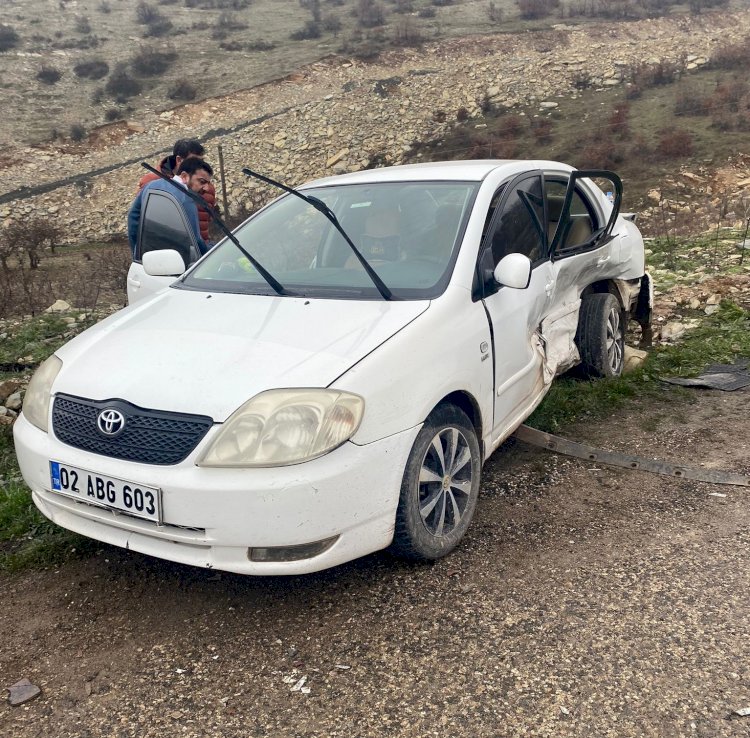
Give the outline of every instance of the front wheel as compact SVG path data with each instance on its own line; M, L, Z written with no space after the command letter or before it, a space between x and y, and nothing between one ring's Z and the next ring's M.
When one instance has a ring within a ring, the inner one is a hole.
M589 377L616 377L622 374L624 362L624 331L625 325L624 312L615 296L609 293L595 293L584 297L581 304L576 342L581 358L583 372Z
M455 406L449 405L436 409L428 418L416 438L405 469L397 511L392 549L402 557L425 561L438 559L450 553L462 538L469 525L477 503L481 472L480 448L475 429L464 412Z

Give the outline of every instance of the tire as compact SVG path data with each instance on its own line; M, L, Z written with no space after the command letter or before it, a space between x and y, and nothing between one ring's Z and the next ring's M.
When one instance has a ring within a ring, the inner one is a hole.
M621 375L624 363L624 312L615 296L608 293L595 293L584 297L581 304L578 327L575 341L581 357L581 371L585 376L614 378Z
M396 554L412 560L427 561L439 559L452 551L464 535L471 521L477 502L481 472L480 448L475 429L464 412L451 404L436 409L427 419L416 438L405 468L397 511L392 549Z

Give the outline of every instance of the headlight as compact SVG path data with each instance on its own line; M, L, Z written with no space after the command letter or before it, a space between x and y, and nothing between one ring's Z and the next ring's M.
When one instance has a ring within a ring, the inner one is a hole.
M57 356L53 355L42 363L33 376L29 384L24 398L22 410L27 420L44 432L48 432L48 418L51 387L62 366L62 362Z
M330 389L282 389L266 391L249 400L228 419L204 454L198 460L197 465L207 467L267 467L297 464L325 454L347 441L357 431L364 409L364 400L357 395Z

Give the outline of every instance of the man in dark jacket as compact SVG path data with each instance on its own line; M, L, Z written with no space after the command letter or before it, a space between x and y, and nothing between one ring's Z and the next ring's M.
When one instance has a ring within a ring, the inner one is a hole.
M146 193L154 189L162 190L170 193L181 205L190 224L197 241L200 253L204 254L210 248L200 234L198 215L198 207L193 199L182 191L188 189L205 198L205 193L210 185L213 172L212 168L209 164L198 157L189 157L181 162L177 173L172 179L177 183L177 187L158 177L153 177L138 193L128 213L128 236L132 252L135 257L137 239L141 214L143 199Z
M172 155L164 158L159 164L160 171L165 175L171 177L175 175L183 161L193 157L203 159L205 155L205 148L197 139L180 139L174 143ZM205 208L198 208L198 215L201 237L204 242L208 242L209 234L210 215ZM209 184L201 194L211 207L215 207L216 197L214 184ZM138 185L138 192L148 183L159 178L155 174L148 172L140 178Z

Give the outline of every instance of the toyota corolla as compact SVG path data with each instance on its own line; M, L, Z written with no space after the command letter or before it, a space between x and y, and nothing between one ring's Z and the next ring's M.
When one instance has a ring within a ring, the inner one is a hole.
M631 317L646 325L650 302L642 239L632 216L620 214L621 182L612 172L581 172L551 161L471 161L384 168L310 182L267 205L200 259L179 203L162 189L150 193L143 207L136 256L127 281L131 305L71 340L41 366L32 379L14 433L20 468L41 513L61 526L102 541L166 559L247 574L287 574L317 571L387 547L407 557L429 561L448 554L461 540L475 512L484 462L539 404L556 375L579 363L589 375L611 377L623 371L624 326Z

